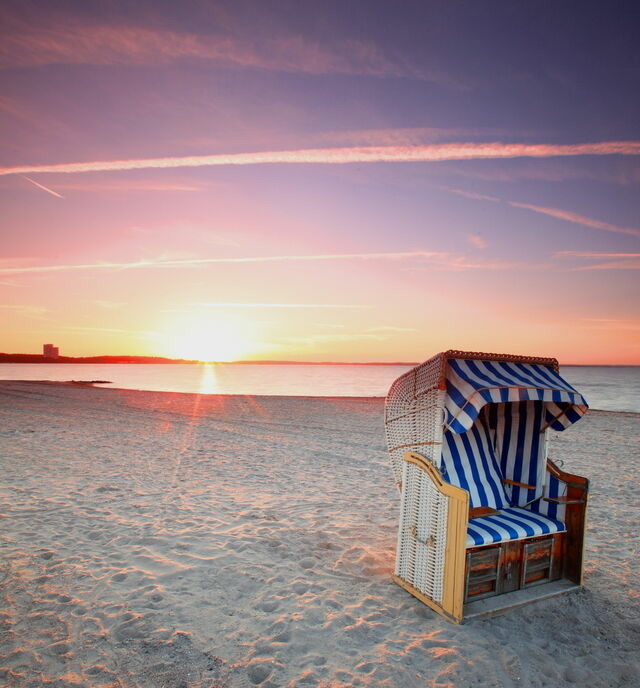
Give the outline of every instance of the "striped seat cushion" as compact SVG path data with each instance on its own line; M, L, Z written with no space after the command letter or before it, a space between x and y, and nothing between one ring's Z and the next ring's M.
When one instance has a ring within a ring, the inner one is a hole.
M521 539L529 537L566 531L563 523L548 516L517 507L511 507L499 511L493 515L480 517L470 520L468 524L466 548L477 546Z

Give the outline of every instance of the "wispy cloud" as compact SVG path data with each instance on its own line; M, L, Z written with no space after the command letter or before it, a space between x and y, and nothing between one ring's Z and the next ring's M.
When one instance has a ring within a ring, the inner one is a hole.
M415 259L442 259L446 254L435 252L417 250L409 252L329 254L236 257L216 258L194 258L170 260L161 259L157 260L144 260L129 262L112 262L77 264L66 264L35 266L20 266L0 267L0 274L36 273L84 270L117 270L190 267L209 264L260 263L309 261L342 260L398 260L410 258Z
M508 204L514 207L521 208L546 215L573 223L606 231L631 235L640 236L640 229L624 227L600 221L569 211L556 208L539 206L530 204L512 201L507 201Z
M10 311L30 316L41 316L48 312L46 308L39 306L32 305L12 304L0 304L0 310Z
M481 200L495 202L499 202L502 200L496 197L478 193L463 190L454 188L445 188L446 191L471 199L476 200Z
M591 329L620 330L636 330L640 329L640 323L637 319L625 318L582 318L581 322L583 326Z
M334 334L319 334L304 336L285 337L277 340L282 343L303 345L312 346L317 344L356 341L382 341L387 338L384 335L375 333L338 333Z
M29 182L33 185L50 194L61 199L64 199L64 196L53 190L24 175L21 175L23 179L27 180Z
M554 254L554 258L565 259L581 259L603 261L584 265L580 265L570 269L577 271L598 270L633 270L640 269L640 253L633 253L619 252L615 253L578 251L561 251Z
M28 304L0 304L0 313L11 314L15 317L22 317L34 320L52 322L52 316L47 308L40 306Z
M141 330L117 328L94 327L86 326L60 326L54 329L57 331L64 331L68 330L80 332L98 332L111 335L120 335L124 334L144 338L162 336L162 333L150 330Z
M368 328L369 332L381 333L390 332L407 332L418 331L417 328L402 327L396 326L391 326L381 325L377 326Z
M329 304L307 303L276 303L254 302L198 302L190 304L190 308L201 309L230 308L244 309L242 308L259 309L267 309L269 308L282 309L358 309L371 308L371 305L363 304ZM161 312L182 312L181 309L166 309Z
M472 261L465 257L446 253L422 250L411 251L366 253L260 256L238 257L143 260L130 262L103 262L99 263L16 266L0 267L0 274L30 274L64 272L90 270L127 270L150 269L186 268L218 264L239 264L262 263L295 262L344 261L354 260L359 261L410 261L429 268L439 270L506 270L515 268L532 269L539 267L517 263L509 263L498 261Z
M318 134L318 140L324 144L335 145L392 146L407 145L414 146L461 139L484 139L512 135L512 132L497 129L485 128L480 129L466 128L405 127L396 127L394 128L372 129L347 129L340 131L333 130Z
M205 189L204 185L199 185L167 181L122 179L123 180L103 180L95 182L84 181L82 182L71 182L67 181L56 184L59 189L92 192L155 192L159 191L164 192L196 192Z
M466 237L468 242L477 248L482 249L486 248L488 244L484 238L478 234L467 234Z
M561 209L501 199L496 197L442 186L437 186L442 190L476 200L504 203L510 206L539 213L576 224L605 231L640 236L640 229L624 227L594 219L577 213ZM477 235L467 235L467 239L479 248L483 248L487 245L482 238ZM473 237L479 239L479 243L473 243L477 241Z
M310 40L298 35L286 35L263 40L252 40L246 35L191 33L126 25L86 24L67 16L63 22L50 19L46 27L39 27L16 18L5 18L6 28L0 44L0 67L36 67L51 64L120 65L148 65L167 64L181 60L197 60L212 61L224 66L296 73L384 76L405 76L447 82L447 77L434 72L429 73L417 68L406 61L388 57L373 43L361 40L347 40L322 43Z
M497 142L483 143L456 143L410 146L377 146L307 149L155 158L81 162L9 167L0 168L0 175L48 173L78 173L142 169L168 169L188 167L272 164L339 164L393 162L437 162L455 160L499 159L525 157L542 158L563 156L602 155L640 155L640 141L620 141L564 145L542 144L506 144Z
M92 304L104 309L109 310L115 310L127 305L126 302L116 302L108 300L95 299L91 301Z
M635 258L640 257L640 253L620 252L605 252L585 251L566 250L562 251L554 252L554 257L569 257L592 258L598 259L603 258Z

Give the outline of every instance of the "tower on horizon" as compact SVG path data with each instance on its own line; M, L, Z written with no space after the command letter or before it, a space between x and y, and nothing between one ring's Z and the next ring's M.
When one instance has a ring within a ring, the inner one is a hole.
M43 344L43 356L46 358L57 359L59 356L59 348L51 344Z

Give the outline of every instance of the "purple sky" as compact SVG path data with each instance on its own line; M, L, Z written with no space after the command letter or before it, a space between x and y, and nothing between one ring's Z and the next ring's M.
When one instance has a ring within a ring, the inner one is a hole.
M67 354L126 353L311 360L421 360L444 348L461 348L558 356L562 362L640 363L637 271L640 266L640 60L637 42L640 27L638 3L538 2L235 2L4 2L0 8L0 199L0 351L35 351L51 339Z

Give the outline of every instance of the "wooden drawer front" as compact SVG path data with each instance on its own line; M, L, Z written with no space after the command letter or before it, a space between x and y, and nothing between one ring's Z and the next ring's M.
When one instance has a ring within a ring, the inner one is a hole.
M524 543L523 548L523 559L521 583L521 587L528 587L540 583L546 582L552 579L554 544L554 539L551 537Z
M476 550L469 550L467 553L467 584L465 600L477 599L496 594L497 590L500 570L500 545L493 547L486 547Z

